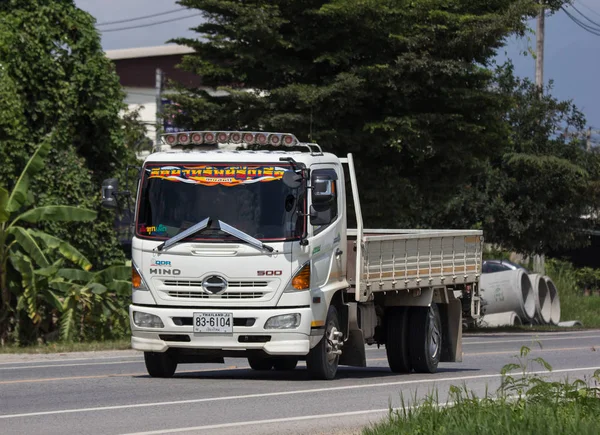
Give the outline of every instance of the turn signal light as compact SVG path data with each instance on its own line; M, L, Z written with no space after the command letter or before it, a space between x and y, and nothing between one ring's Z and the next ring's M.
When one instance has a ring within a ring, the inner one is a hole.
M292 287L297 290L308 290L310 287L310 265L306 264L294 277L292 280Z
M136 267L132 266L132 286L134 289L138 289L141 287L142 283L142 278L141 276L136 269Z

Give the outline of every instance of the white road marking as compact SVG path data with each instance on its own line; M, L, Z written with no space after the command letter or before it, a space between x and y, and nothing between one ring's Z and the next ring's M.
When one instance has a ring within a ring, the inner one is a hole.
M338 419L341 417L354 416L367 414L388 413L390 409L388 408L376 409L357 411L344 412L329 414L321 414L284 418L260 420L247 421L201 426L153 431L132 433L126 435L152 435L168 433L175 433L191 431L208 430L220 429L252 425L257 425L277 423L282 423L299 421L322 418L333 418Z
M90 360L94 361L106 359L115 359L140 358L141 353L140 355L121 356L103 357L78 358L69 358L67 357L62 359L44 360L22 361L4 362L0 363L0 365L23 364L38 364L45 363L62 362L81 361L85 361Z
M429 383L466 380L500 378L502 374L489 374L487 375L478 375L455 377L420 379L405 381L351 385L301 390L283 391L279 392L251 394L238 396L229 396L162 402L141 403L133 404L69 409L49 411L0 415L0 419L9 419L23 417L33 417L37 416L91 412L163 406L168 406L199 403L260 398L325 392L351 390L370 388L376 388L392 386ZM544 371L534 371L527 373L531 375L538 374L544 374L549 375L557 373L562 373L582 371L594 371L600 369L600 365L596 367L587 367L553 370L552 372Z
M600 335L591 335L587 336L582 336L574 337L572 336L568 337L564 337L548 338L541 336L532 336L525 338L521 339L501 340L479 341L474 341L464 342L463 340L463 345L482 344L510 343L515 342L531 342L535 345L538 340L542 344L547 341L570 340L582 339L593 338L600 338Z
M127 364L134 364L143 363L143 359L139 359L135 361L119 361L107 362L85 363L63 364L41 365L28 366L10 367L0 367L0 370L19 370L41 368L56 368L82 366L106 365Z

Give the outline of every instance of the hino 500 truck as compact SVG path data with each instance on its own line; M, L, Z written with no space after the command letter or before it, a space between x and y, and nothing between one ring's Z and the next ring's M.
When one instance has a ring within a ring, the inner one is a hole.
M389 367L394 372L435 373L439 362L462 361L462 325L480 316L479 279L482 261L482 232L477 230L434 230L364 229L356 175L352 155L342 158L322 151L320 145L300 142L293 134L234 131L193 131L163 135L164 150L151 153L144 162L138 182L132 245L132 302L129 309L133 348L143 352L148 373L154 377L171 377L180 363L224 362L227 357L246 358L252 370L292 370L303 359L312 378L333 379L340 365L366 367L365 345L385 345ZM103 185L103 204L112 207L120 196L115 182L108 180ZM357 228L347 229L348 201L352 200Z

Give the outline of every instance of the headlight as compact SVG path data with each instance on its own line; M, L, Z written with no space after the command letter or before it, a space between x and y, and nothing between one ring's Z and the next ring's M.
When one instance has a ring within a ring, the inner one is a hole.
M288 314L276 316L269 318L264 325L264 329L296 329L300 324L301 316L298 312L293 314Z
M152 314L141 312L133 311L133 320L135 325L139 327L158 328L164 328L164 325L161 319L157 316Z

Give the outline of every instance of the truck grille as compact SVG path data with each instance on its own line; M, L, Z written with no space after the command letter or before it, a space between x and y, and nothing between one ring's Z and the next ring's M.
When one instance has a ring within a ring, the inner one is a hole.
M217 295L205 293L202 291L168 291L167 294L172 297L178 298L211 299L253 299L260 298L266 293L260 292L233 292L227 291L223 294Z
M233 302L243 300L268 300L273 297L280 283L279 279L263 280L260 281L252 279L244 280L240 279L228 281L226 290L220 294L213 294L206 291L202 286L202 280L198 279L174 279L173 277L166 278L154 278L162 298L169 300L177 299L182 301L191 301L195 300L200 301L221 301L228 300Z
M267 287L269 282L264 281L228 281L228 288L244 288ZM196 280L164 280L163 282L165 286L182 287L193 287L202 288L202 281Z

